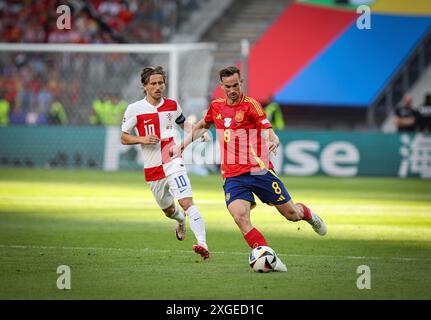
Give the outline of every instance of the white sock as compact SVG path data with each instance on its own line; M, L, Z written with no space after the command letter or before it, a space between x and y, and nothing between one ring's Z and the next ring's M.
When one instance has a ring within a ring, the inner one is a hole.
M203 218L198 209L194 204L193 206L189 207L187 211L186 210L188 217L189 215L189 222L190 228L194 234L197 240L198 244L203 245L208 248L206 242L206 238L205 223Z
M173 219L177 221L181 224L183 223L185 218L183 212L182 213L178 206L175 206L175 213L168 218Z

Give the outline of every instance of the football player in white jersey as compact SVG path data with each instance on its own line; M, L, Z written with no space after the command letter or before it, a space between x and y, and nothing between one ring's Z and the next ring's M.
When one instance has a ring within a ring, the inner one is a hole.
M171 158L169 151L171 147L180 143L175 132L175 127L174 123L184 129L188 130L185 124L185 118L179 105L176 101L164 98L166 75L162 67L148 67L143 69L141 77L145 98L129 105L125 112L122 127L121 143L127 145L140 144L143 152L145 178L159 206L168 218L176 220L176 236L178 240L184 240L186 228L186 214L189 218L189 225L197 240L197 244L193 245L193 250L205 259L209 258L204 219L193 201L190 181L182 158ZM174 203L176 198L182 210ZM133 129L137 135L132 135Z

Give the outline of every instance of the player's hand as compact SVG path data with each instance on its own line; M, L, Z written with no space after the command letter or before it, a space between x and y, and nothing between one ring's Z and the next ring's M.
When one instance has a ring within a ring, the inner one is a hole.
M157 144L160 140L158 136L156 135L148 135L144 137L143 136L142 143L143 144Z
M210 135L206 132L202 135L201 140L203 142L207 142L211 141L211 139Z
M269 144L269 152L273 152L275 156L277 153L277 149L280 143L279 141L270 141Z
M169 151L169 153L170 157L174 159L175 158L181 157L181 155L184 149L182 145L183 144L179 144L179 145L172 146Z

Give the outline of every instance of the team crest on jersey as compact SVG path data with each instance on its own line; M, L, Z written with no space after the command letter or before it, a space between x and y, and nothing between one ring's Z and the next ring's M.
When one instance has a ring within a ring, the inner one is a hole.
M244 111L240 110L241 111L236 112L235 117L235 121L238 122L242 122L244 119Z
M167 123L166 129L168 130L173 128L172 119L172 115L171 113L167 113L168 125Z
M233 118L225 118L224 121L224 125L226 128L230 127L232 119Z

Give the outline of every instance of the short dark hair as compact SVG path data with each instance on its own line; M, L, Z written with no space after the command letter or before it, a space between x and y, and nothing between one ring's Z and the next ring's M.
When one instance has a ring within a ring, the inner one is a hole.
M225 68L221 70L220 71L219 73L220 79L221 82L223 77L229 77L237 73L240 78L240 71L237 67L233 66L230 66Z
M141 83L144 85L148 84L149 80L151 75L155 75L157 74L162 75L163 79L163 80L166 84L166 73L161 66L156 66L158 67L146 67L142 70L141 75Z

